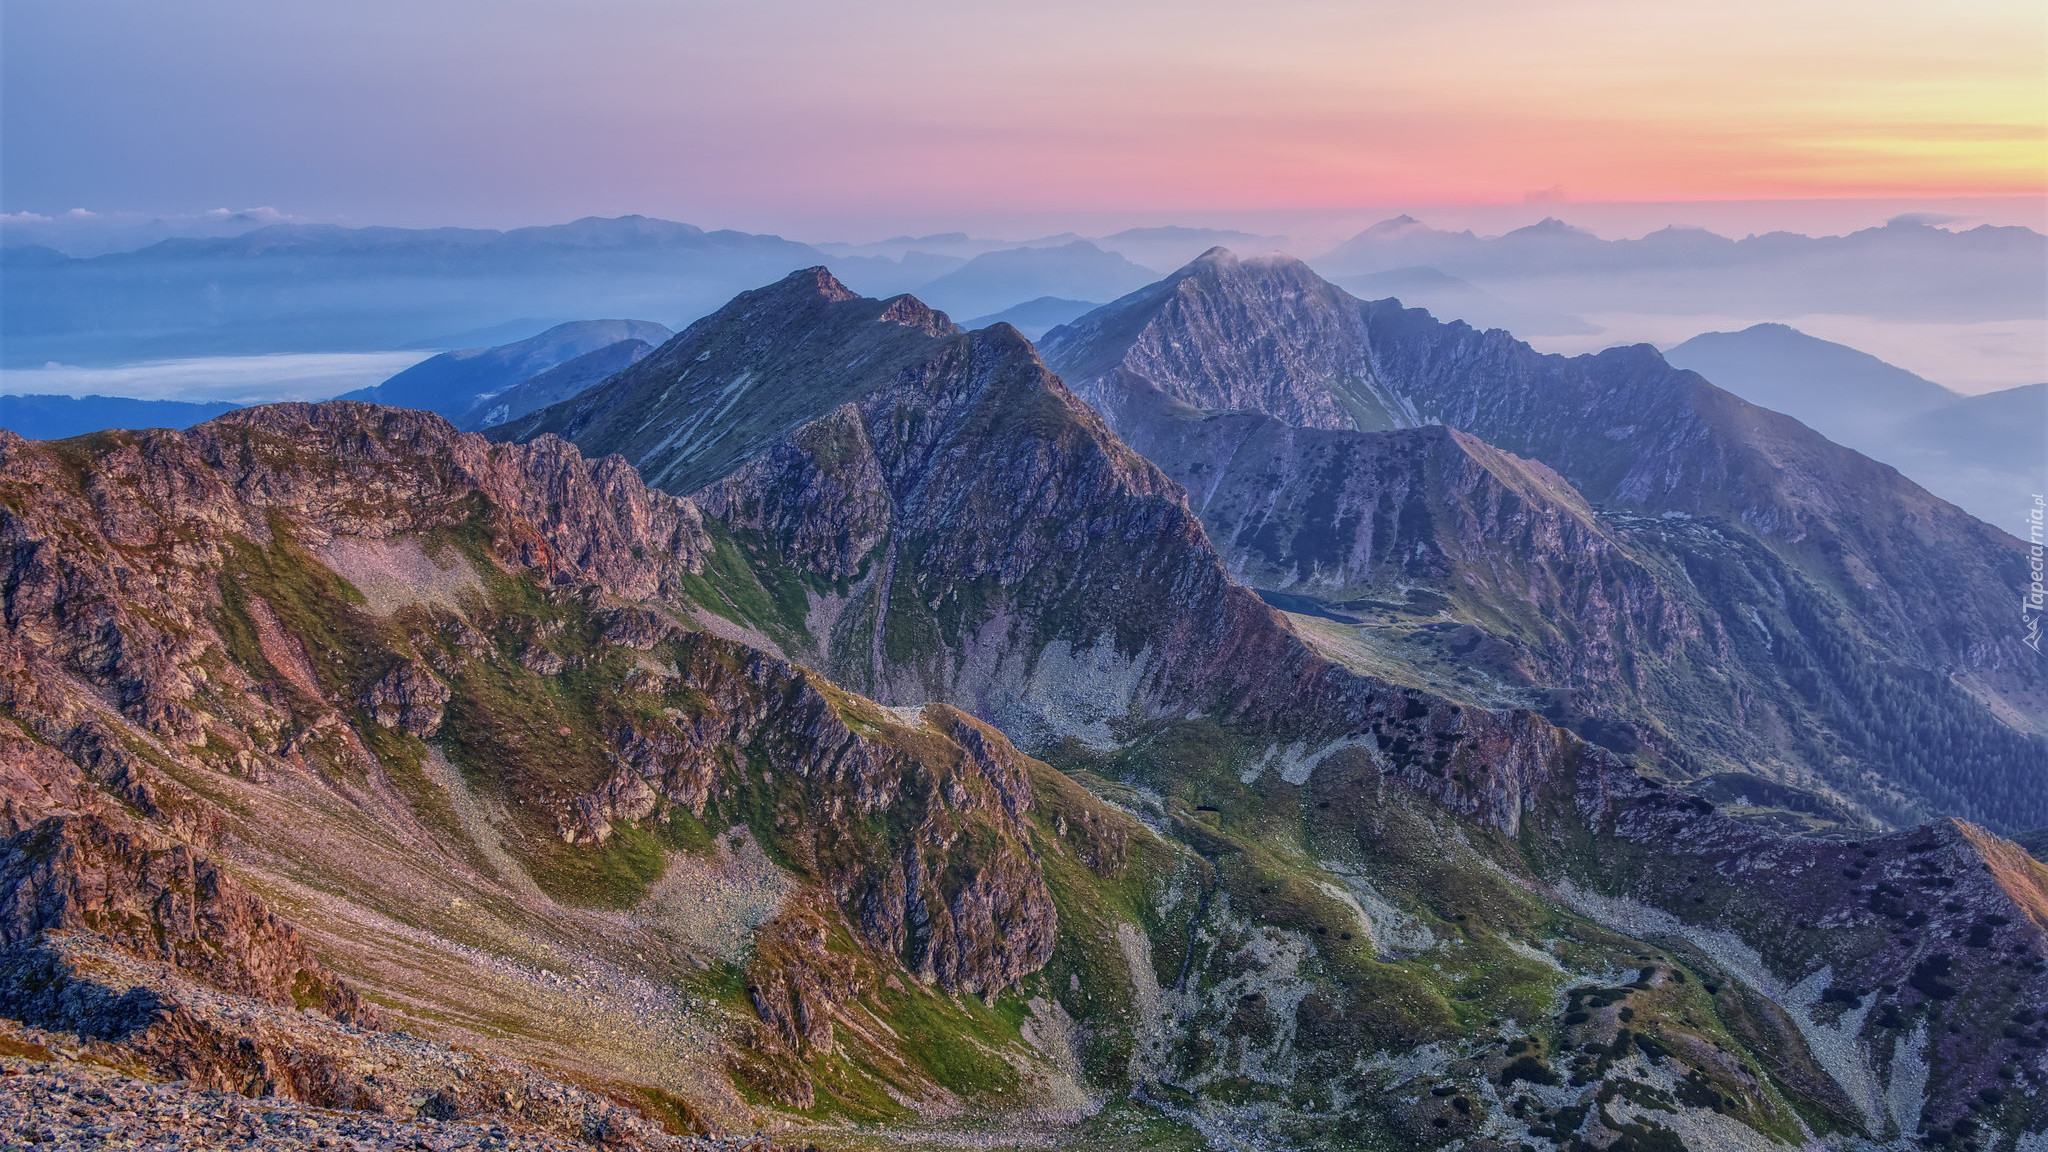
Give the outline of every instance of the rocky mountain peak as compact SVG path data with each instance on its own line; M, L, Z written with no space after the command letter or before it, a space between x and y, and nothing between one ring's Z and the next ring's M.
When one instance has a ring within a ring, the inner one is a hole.
M1041 344L1047 359L1078 393L1106 414L1113 425L1131 387L1139 383L1199 410L1250 409L1303 428L1385 428L1406 424L1361 368L1366 333L1355 301L1294 258L1277 253L1245 258L1218 246L1161 281L1048 333Z
M820 265L794 271L780 281L741 295L732 302L737 305L742 299L757 302L791 303L808 298L814 298L827 302L837 302L857 298L857 294L837 279L826 266Z
M935 338L956 335L960 330L945 313L930 307L911 294L902 294L887 300L876 318L878 322L892 323L921 332Z

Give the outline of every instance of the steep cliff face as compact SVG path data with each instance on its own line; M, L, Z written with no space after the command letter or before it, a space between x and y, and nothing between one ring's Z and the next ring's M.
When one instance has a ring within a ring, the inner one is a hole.
M309 954L292 925L275 915L209 858L133 822L104 816L54 815L0 844L0 945L11 950L32 947L43 932L89 931L140 957L166 963L223 990L290 1007L309 1007L350 1023L372 1023L377 1016L354 991Z
M1476 627L1498 657L1478 660L1501 686L1536 690L1518 698L1627 753L1648 747L1679 773L1752 770L1814 790L1878 820L1910 821L1933 811L1961 811L2012 829L2039 820L2028 781L2048 750L2026 717L2048 689L2038 660L1997 623L2020 556L2016 543L1915 488L1892 471L1666 365L1646 347L1572 359L1538 355L1505 333L1441 324L1390 301L1360 304L1285 259L1245 261L1214 252L1166 282L1047 335L1048 359L1101 407L1124 438L1182 482L1231 567L1255 586L1332 604L1370 600L1335 612L1365 627L1312 626L1327 640L1451 690L1437 639L1414 625L1447 606L1449 624ZM1202 348L1299 348L1274 357L1293 392L1352 397L1365 379L1399 424L1452 426L1490 443L1467 473L1490 477L1547 526L1530 535L1443 481L1440 461L1393 451L1386 433L1299 426L1301 405L1230 392L1238 370ZM1344 552L1384 541L1410 568L1379 564L1377 588L1362 582L1368 555ZM1541 478L1515 480L1499 448L1547 466ZM1258 412L1191 413L1175 400L1202 396ZM1452 558L1441 538L1499 540ZM1942 732L1940 752L1919 746L1927 731ZM1206 395L1195 376L1204 371L1223 383ZM1195 308L1186 296L1219 296Z
M994 993L1041 967L1050 953L1055 915L1021 822L1032 806L1019 755L1000 734L942 705L935 708L924 732L804 671L732 642L693 633L675 640L675 672L633 677L629 689L662 708L619 720L610 774L570 802L564 836L570 842L603 842L615 824L662 816L671 805L703 818L707 804L754 785L731 780L732 763L765 765L754 801L767 804L781 850L804 874L817 878L848 911L862 939L881 956L898 956L911 973L946 989ZM776 773L794 774L778 787ZM877 822L895 826L878 835Z
M1888 467L1832 443L1790 418L1756 407L1685 371L1671 368L1647 346L1615 349L1585 358L1542 357L1501 331L1481 333L1382 301L1365 306L1378 371L1425 419L1461 428L1508 450L1550 464L1596 502L1630 510L1711 517L1750 532L1839 597L1860 626L1885 643L1928 662L2018 676L2037 689L2043 672L1987 609L2007 596L2021 556L2015 541L1920 489Z

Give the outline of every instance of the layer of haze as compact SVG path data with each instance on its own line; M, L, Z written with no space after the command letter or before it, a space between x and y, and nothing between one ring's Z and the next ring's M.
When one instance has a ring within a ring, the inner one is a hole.
M9 0L5 15L0 209L52 213L79 206L179 213L229 204L274 204L305 216L379 223L508 225L626 211L785 234L849 235L903 221L1068 213L1326 209L1348 205L2038 196L2048 152L2048 10L2034 0L1972 0L1935 7L1826 0L1733 0L1712 6L1635 0L1225 3L1208 0L854 3L849 0L368 0L332 5L226 0Z

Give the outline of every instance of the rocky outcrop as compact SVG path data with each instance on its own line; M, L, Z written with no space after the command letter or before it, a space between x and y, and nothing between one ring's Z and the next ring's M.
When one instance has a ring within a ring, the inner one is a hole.
M366 1022L372 1011L230 874L243 843L218 844L220 793L176 784L217 772L351 814L461 877L486 864L555 917L513 853L571 862L600 855L623 822L657 827L672 811L754 820L808 895L809 929L864 950L862 983L849 983L797 938L755 973L770 1034L799 1018L776 1074L788 1076L829 1037L833 1019L867 1011L845 1002L895 970L949 992L999 993L1045 964L1057 932L1053 902L1033 852L1023 758L995 731L942 708L913 724L847 694L816 673L676 623L724 606L707 565L712 543L692 502L647 489L618 457L590 462L560 439L494 445L425 415L344 404L259 410L185 433L118 434L48 446L0 437L0 531L10 629L0 640L1 701L24 732L0 766L0 809L11 826L0 877L1 942L33 967L67 931L205 988ZM295 1035L199 1034L141 994L88 995L63 962L36 979L58 999L9 1009L58 1026L128 1033L127 1049L171 1061L176 1050L247 1055L218 1082L238 1090L284 1091ZM444 783L448 762L429 738L476 776ZM288 826L265 853L320 831ZM324 877L343 892L375 878Z
M222 990L289 1007L312 1007L341 1020L372 1024L376 1014L360 997L307 951L293 926L275 915L209 859L138 824L92 816L52 816L0 844L0 947L31 948L44 932L90 931L138 957L162 962Z
M583 1132L559 1133L521 1122L480 1116L465 1120L417 1116L395 1116L315 1107L273 1097L257 1099L197 1088L187 1083L161 1084L36 1047L29 1041L30 1056L0 1056L0 1070L11 1090L0 1101L0 1128L25 1144L48 1147L149 1145L174 1141L191 1146L225 1146L261 1135L262 1146L275 1152L311 1152L338 1147L490 1147L515 1152L582 1152L590 1147ZM671 1136L642 1121L640 1131L631 1134L613 1125L602 1134L617 1147L680 1152L769 1152L796 1148L761 1136L698 1138Z
M1076 391L1122 429L1127 383L1140 382L1174 401L1199 410L1262 412L1294 427L1332 429L1402 427L1416 423L1398 395L1385 388L1371 370L1365 321L1350 297L1299 262L1279 256L1241 260L1224 248L1214 248L1163 280L1047 334L1041 346Z
M458 525L483 514L507 561L628 598L654 597L701 567L707 541L694 505L645 488L621 460L589 462L557 439L520 446L494 446L423 413L338 403L249 409L192 430L113 434L55 447L0 433L0 584L6 591L1 700L57 744L92 713L92 704L60 687L68 675L114 695L127 716L157 736L187 744L204 740L194 698L237 684L214 685L220 651L207 618L222 601L217 582L235 539L267 541L280 520L306 548L339 536L382 538Z
M698 633L679 638L676 677L644 678L639 686L692 702L666 711L663 720L623 724L614 736L616 768L599 786L575 800L564 836L572 842L603 842L615 821L641 821L674 805L701 815L709 798L755 791L768 797L793 860L839 900L861 936L878 954L897 957L916 976L950 990L995 992L1041 967L1051 952L1057 918L1024 824L1031 802L1022 757L1000 734L947 707L932 706L921 728L912 728L800 669L756 651ZM902 830L877 839L859 829L884 818ZM733 761L760 766L760 780L733 777Z
M448 687L417 662L406 660L396 665L365 694L361 702L377 723L387 728L396 728L418 737L432 736L440 730L445 708L452 694Z
M221 1114L242 1110L291 1111L289 1102L350 1113L325 1117L328 1128L373 1128L377 1119L407 1121L421 1137L462 1129L458 1121L539 1147L590 1146L695 1152L722 1144L672 1135L644 1116L596 1093L547 1077L522 1064L397 1033L373 1031L197 984L167 966L140 961L88 934L58 932L39 939L38 946L0 951L0 998L8 1015L30 1027L0 1021L0 1042L11 1054L27 1049L55 1060L54 1048L103 1067L108 1065L178 1084L186 1096L184 1114L154 1116L134 1135L156 1141L191 1136ZM263 1146L279 1146L278 1132L265 1131ZM110 1124L99 1136L121 1131L125 1124ZM231 1097L261 1098L261 1106ZM322 1146L318 1134L306 1146Z
M660 612L645 608L621 607L602 614L602 637L605 642L643 651L650 650L675 633L677 627Z

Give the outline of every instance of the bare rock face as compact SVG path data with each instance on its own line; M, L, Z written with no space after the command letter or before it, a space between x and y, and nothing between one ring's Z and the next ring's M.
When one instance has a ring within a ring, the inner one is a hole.
M1079 393L1121 427L1124 390L1110 380L1121 373L1140 379L1176 402L1201 410L1246 410L1270 414L1291 426L1327 429L1380 429L1410 424L1399 398L1381 387L1361 353L1370 343L1363 316L1344 304L1350 297L1296 261L1282 257L1242 259L1218 247L1159 282L1105 309L1048 333L1042 345ZM1247 333L1278 334L1278 338L1245 339Z
M387 728L397 728L419 737L432 736L439 731L443 717L443 710L452 695L450 689L417 662L407 660L397 665L365 694L362 702L378 723Z
M618 608L603 614L603 638L605 642L643 651L650 650L676 632L676 626L659 612L643 608Z
M3 698L51 740L86 720L91 707L53 687L68 672L116 694L128 716L159 737L190 744L205 739L191 702L210 681L206 614L221 596L214 586L231 538L269 540L272 517L285 517L311 548L337 535L379 538L465 522L481 512L493 521L508 560L625 597L651 597L701 567L706 540L694 505L646 489L622 461L587 462L560 440L497 448L424 413L341 403L252 409L188 431L123 434L99 439L82 486L68 483L57 449L0 435L0 489L12 494L1 516L9 634L0 656L11 673Z
M1575 805L1581 817L1612 832L1570 893L1580 907L1619 927L1697 949L1754 985L1770 990L1845 1096L1844 1104L1874 1131L1920 1132L1940 1142L1965 1139L2015 1085L2048 1081L2047 1033L2037 1025L2048 1018L2048 869L2016 845L1954 819L1852 841L1777 836L1714 811L1713 805L1623 773L1583 770L1577 775ZM1906 1108L1878 1086L1916 1082L1925 1099ZM1570 835L1548 817L1534 843Z
M53 816L0 844L0 946L29 947L45 931L83 931L97 934L137 956L160 960L222 989L285 1006L314 1007L335 1018L369 1025L376 1015L360 997L307 952L294 927L271 912L208 859L133 822L74 816Z

